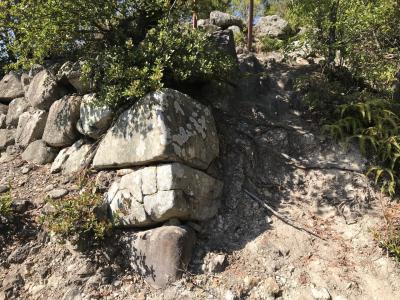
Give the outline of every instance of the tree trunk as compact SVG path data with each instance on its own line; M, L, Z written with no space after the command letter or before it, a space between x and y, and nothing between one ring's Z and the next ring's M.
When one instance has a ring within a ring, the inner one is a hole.
M339 0L338 0L333 3L331 8L330 11L329 20L330 22L328 36L328 65L333 66L335 60L336 54L336 49L337 33L336 29L337 23L337 18L339 6Z
M249 51L252 51L253 33L253 27L254 9L254 0L248 0L250 1L249 5L248 18L248 41L247 46Z
M198 26L198 18L196 4L196 0L193 0L193 6L192 21L192 25L195 30Z

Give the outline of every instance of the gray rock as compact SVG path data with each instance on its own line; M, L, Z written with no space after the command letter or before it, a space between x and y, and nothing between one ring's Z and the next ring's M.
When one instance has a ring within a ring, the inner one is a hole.
M25 95L27 94L29 87L31 79L28 74L24 73L21 76L21 84L22 84Z
M318 288L316 287L312 287L311 290L312 295L315 300L331 300L331 296L329 292L326 288L322 287Z
M262 65L254 54L243 54L238 56L239 64L239 72L243 75L237 84L237 93L236 98L245 100L252 99L256 99L259 95L264 90L263 85L262 79L260 74L262 74L264 70Z
M18 125L19 117L25 112L29 110L30 105L28 101L24 98L17 98L12 101L9 105L6 121L7 126L11 127L15 127Z
M30 248L32 246L28 243L26 244L18 247L8 256L7 261L7 262L11 264L12 263L17 264L21 263L28 257Z
M32 142L25 150L22 154L22 159L29 162L35 163L39 165L45 165L45 164L53 162L53 161L57 154L57 149L52 148L48 146L47 146L45 142L41 140L37 140L37 141Z
M20 77L15 73L14 72L10 72L9 74L4 76L2 80L0 82L0 102L8 103L14 99L17 98L22 97L24 96L24 92L23 87L21 83Z
M37 75L39 73L44 70L45 70L45 67L41 65L37 64L34 64L30 69L28 75L30 79L31 77L31 79Z
M29 86L26 96L27 99L33 107L44 110L48 110L53 103L58 99L59 99L66 94L66 90L59 86L55 77L47 70L42 70L33 77Z
M57 74L57 76L58 80L62 81L66 81L74 87L78 94L84 94L90 92L90 87L89 83L84 81L82 78L82 74L81 70L84 63L84 62L80 61L75 63L68 61L62 65Z
M226 262L226 255L222 254L218 254L220 255L212 255L202 266L202 270L205 272L213 273L217 273L222 272L225 266Z
M0 114L0 129L5 129L6 127L6 115L4 114Z
M71 96L66 96L61 99L54 102L50 109L48 117L43 136L43 140L49 145L55 147L64 147L71 146L79 137L79 133L76 128L76 125L79 119L81 98L80 96L73 95Z
M241 18L225 13L218 11L212 11L210 14L210 23L217 26L223 28L221 29L226 29L231 26L238 26L242 29L244 27L244 23Z
M68 190L64 189L55 189L47 193L47 196L50 198L55 200L58 199L62 198L68 194Z
M140 227L158 223L174 218L189 220L205 220L214 216L217 212L218 204L218 198L222 191L222 183L206 174L202 172L179 163L174 163L156 166L146 167L132 172L122 177L112 184L107 194L107 199L116 222L123 226L130 227Z
M56 173L62 171L63 174L71 174L76 172L80 170L89 164L92 157L91 152L92 148L92 144L84 144L84 140L79 140L70 147L64 149L60 151L53 163L51 169L51 173Z
M9 185L0 185L0 194L8 192L10 189Z
M24 148L28 146L31 143L42 138L42 137L46 123L48 113L42 110L34 111L26 112L21 115L19 119L18 126L16 131L15 142L20 146Z
M25 213L25 212L34 207L34 205L31 201L27 200L21 200L17 199L19 200L14 200L12 203L12 208L14 212L21 214Z
M0 151L2 151L6 150L7 147L14 144L15 142L15 130L11 129L0 129Z
M110 108L106 106L101 106L95 105L94 101L96 100L95 94L90 94L83 96L80 108L80 120L78 121L77 128L79 132L85 135L94 139L100 138L109 128L113 119L114 114Z
M223 52L231 56L236 59L237 59L235 42L233 32L230 30L222 30L212 33L212 36L216 43L219 49Z
M129 258L133 269L143 276L150 285L155 288L163 288L181 278L183 272L186 268L191 258L193 247L196 239L195 234L191 229L185 227L169 226L164 226L158 228L133 234L125 239L129 253Z
M2 114L7 115L8 109L8 105L7 105L0 103L0 114Z
M209 108L195 101L186 95L170 89L164 89L150 94L140 100L130 109L121 114L116 123L108 132L100 144L94 159L93 166L98 169L115 168L121 168L161 161L179 161L184 162L191 166L201 169L206 169L213 159L217 158L219 151L219 144L213 117Z
M241 28L238 26L235 25L233 26L228 27L228 30L230 30L235 34L240 34L241 32Z
M273 16L269 16L261 17L256 25L255 24L254 30L256 37L261 38L266 36L274 38L278 38L284 36L288 33L288 31L290 28L288 22L279 16L277 15L271 15Z
M88 166L92 157L91 154L91 150L93 149L93 145L89 144L85 144L76 149L76 147L75 147L69 152L69 156L64 163L61 168L62 173L66 175L69 175L77 172Z

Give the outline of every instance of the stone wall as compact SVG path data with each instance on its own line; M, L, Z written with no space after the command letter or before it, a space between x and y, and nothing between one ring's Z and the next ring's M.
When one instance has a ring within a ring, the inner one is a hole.
M88 167L94 172L117 174L104 197L104 202L109 208L109 216L120 229L136 228L143 231L135 234L127 233L126 243L131 254L128 258L135 269L146 277L149 283L157 289L178 278L188 263L195 240L195 232L183 224L189 221L204 221L216 215L222 190L222 183L208 174L207 170L219 153L219 143L214 120L210 108L175 90L163 89L149 94L117 116L109 107L95 105L96 96L84 83L80 82L79 65L68 62L55 74L54 69L38 67L25 74L10 73L0 81L0 163L21 154L22 159L37 165L51 164L49 172L70 176ZM148 269L156 273L149 277Z

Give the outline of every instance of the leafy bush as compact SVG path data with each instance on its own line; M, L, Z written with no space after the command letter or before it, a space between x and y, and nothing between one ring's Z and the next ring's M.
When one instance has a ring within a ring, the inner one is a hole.
M347 73L343 73L327 75L323 73L315 74L309 77L305 76L296 83L296 88L304 93L304 100L312 113L316 115L323 127L323 131L331 135L335 138L349 143L357 140L363 153L371 157L375 164L367 171L381 186L382 190L392 195L396 194L396 189L399 183L400 143L400 119L396 111L396 106L391 99L383 94L372 93L356 84L355 80L346 76Z
M12 214L12 198L11 191L9 191L0 195L0 219L3 218L6 220L8 220L11 218Z
M93 237L97 240L103 240L112 228L112 225L107 218L99 218L98 210L102 205L103 201L101 195L93 194L90 190L85 190L78 196L73 196L60 200L54 200L48 199L47 201L52 207L49 212L43 215L40 220L49 230L64 239L83 240Z
M188 1L150 0L128 0L124 1L104 0L89 1L71 0L57 0L40 2L5 0L1 5L4 9L0 16L0 32L5 32L13 36L13 41L6 46L18 59L13 68L28 68L34 63L42 63L45 59L81 60L86 62L83 68L85 79L89 80L99 93L100 101L116 108L125 104L131 104L149 92L164 86L177 87L184 83L211 80L223 81L228 79L233 68L235 61L227 55L220 52L210 37L205 33L194 30L184 21L188 16Z
M276 51L281 49L285 46L285 42L282 40L265 36L260 40L261 44L261 50L265 52Z
M400 45L398 37L400 26L400 2L396 0L378 0L374 1L354 0L343 1L331 0L293 0L289 4L290 18L293 23L310 29L307 35L308 41L316 51L324 56L328 64L339 64L347 66L356 77L362 77L375 89L386 91L390 90L392 81L399 68Z

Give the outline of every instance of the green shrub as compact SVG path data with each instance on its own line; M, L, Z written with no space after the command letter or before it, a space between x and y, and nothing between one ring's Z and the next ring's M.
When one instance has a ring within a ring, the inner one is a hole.
M370 157L374 164L368 171L368 175L372 176L377 184L381 185L382 191L394 195L399 184L400 150L400 119L398 115L396 105L384 94L373 93L356 85L356 80L344 76L348 73L343 72L339 75L335 74L328 75L321 73L299 79L295 87L304 92L304 100L310 111L316 115L323 127L323 131L338 139L348 143L355 141L359 143L361 151ZM342 76L341 81L337 78Z
M223 81L228 80L234 67L235 60L226 54L222 53L209 35L193 29L184 21L188 15L187 1L183 1L153 0L130 0L124 1L102 0L91 1L65 0L44 1L39 3L28 1L19 1L7 0L0 3L0 32L13 33L14 39L6 45L8 51L12 52L18 59L13 68L28 68L35 63L42 63L45 59L81 60L86 62L83 68L84 77L94 86L100 97L100 102L115 108L133 103L149 92L165 87L179 88L181 84L214 80Z
M261 50L265 52L267 52L276 51L281 49L285 46L285 42L282 40L274 38L269 37L265 36L267 37L264 37L260 40L261 44Z
M11 218L12 214L12 198L11 191L9 191L0 195L0 219L3 218L6 220L8 220Z
M111 222L105 218L99 218L98 211L103 203L102 196L95 194L88 190L84 190L79 196L73 196L60 200L54 200L48 199L47 201L52 207L49 212L41 216L40 221L49 230L63 239L82 240L93 238L96 240L102 240L110 233L112 226Z

